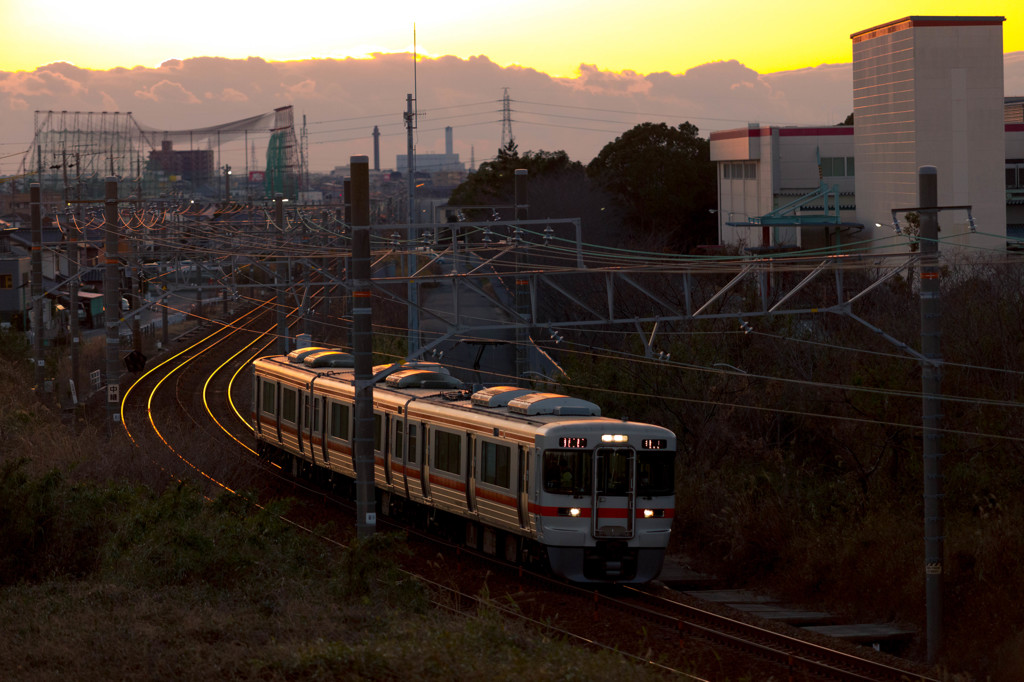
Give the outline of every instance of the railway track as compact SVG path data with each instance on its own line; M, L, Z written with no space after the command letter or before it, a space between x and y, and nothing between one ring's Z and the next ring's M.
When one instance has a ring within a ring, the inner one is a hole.
M883 663L871 658L736 620L647 589L584 590L419 532L415 525L382 516L379 527L404 532L415 550L405 569L447 596L438 602L477 604L485 594L487 602L562 636L571 636L591 646L608 647L660 666L669 675L686 675L694 679L882 680L931 680L897 662ZM256 490L262 500L293 494L304 502L289 521L310 529L328 519L345 529L354 526L353 504L321 482L297 481L256 457L246 416L250 387L243 367L270 344L274 323L268 311L258 306L222 326L209 330L138 379L124 394L121 420L128 436L162 473L178 481L189 481L217 492Z

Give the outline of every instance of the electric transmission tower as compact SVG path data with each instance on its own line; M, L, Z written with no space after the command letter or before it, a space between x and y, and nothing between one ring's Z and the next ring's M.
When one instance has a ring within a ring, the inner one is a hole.
M501 148L506 148L513 142L514 138L512 131L511 110L509 93L507 87L504 88L503 102L502 125L502 129Z

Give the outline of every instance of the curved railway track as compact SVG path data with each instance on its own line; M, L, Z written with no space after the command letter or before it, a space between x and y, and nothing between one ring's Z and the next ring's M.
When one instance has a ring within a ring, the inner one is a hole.
M404 531L415 550L406 570L448 594L442 603L475 603L481 593L516 617L529 619L542 627L596 646L609 647L660 666L668 674L683 674L695 679L884 680L930 680L895 659L882 663L877 656L828 646L731 618L649 589L583 590L418 532L414 524L381 517L379 525ZM306 502L290 521L309 528L330 517L339 527L353 528L353 505L323 482L297 481L254 455L247 416L250 386L244 370L250 360L273 344L274 319L263 304L212 330L140 376L124 393L121 416L124 430L143 456L176 481L186 480L218 491L256 490L266 499L288 494Z

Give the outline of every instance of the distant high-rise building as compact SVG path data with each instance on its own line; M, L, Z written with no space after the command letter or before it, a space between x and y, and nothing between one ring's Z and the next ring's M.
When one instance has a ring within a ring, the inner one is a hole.
M852 34L857 215L870 235L875 223L890 224L892 209L918 205L917 169L924 164L937 167L939 205L971 205L979 231L996 236L970 235L971 246L1005 249L1006 219L1003 172L1006 148L1004 126L1002 16L909 16ZM946 212L939 215L940 237L965 232L966 215ZM883 227L879 236L893 233L890 227Z
M149 152L149 169L161 171L168 176L182 181L201 184L210 182L214 176L214 152L210 150L194 150L182 151L174 150L172 141L164 140L161 144L161 149Z

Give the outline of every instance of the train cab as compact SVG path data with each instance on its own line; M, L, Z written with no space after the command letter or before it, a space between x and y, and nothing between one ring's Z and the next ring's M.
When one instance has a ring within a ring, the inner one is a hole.
M650 425L603 420L559 425L544 434L540 455L539 537L545 545L553 571L573 581L647 582L659 575L670 534L674 507L674 477L675 439L671 431Z

